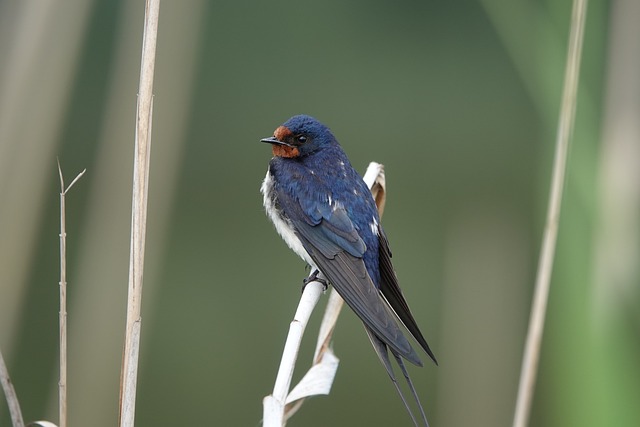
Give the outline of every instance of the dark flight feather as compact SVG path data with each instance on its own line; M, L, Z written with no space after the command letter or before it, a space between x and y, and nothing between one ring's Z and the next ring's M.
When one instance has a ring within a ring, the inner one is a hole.
M399 286L397 278L391 262L391 253L386 236L382 228L379 225L378 232L380 244L379 249L379 262L381 279L380 284L380 290L387 302L393 310L395 314L401 321L414 338L437 365L437 361L426 340L422 334L411 312Z
M289 218L300 240L312 259L345 301L367 326L389 347L412 363L422 367L422 362L390 314L378 290L369 276L362 257L366 248L344 210L339 207L334 208L331 215L324 216L316 225L310 225L310 221L305 220L308 216L299 203L285 192L276 189L279 203ZM335 229L342 230L340 235L336 233ZM338 218L339 222L332 221L332 218ZM346 248L341 244L349 242Z

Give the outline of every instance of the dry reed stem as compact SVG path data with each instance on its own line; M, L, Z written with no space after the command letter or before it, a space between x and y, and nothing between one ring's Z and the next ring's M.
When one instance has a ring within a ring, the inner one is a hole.
M12 383L1 351L0 352L0 382L5 395L8 406L13 427L24 427L24 422L17 395Z
M131 239L128 296L125 342L121 374L119 426L124 427L133 427L134 423L141 321L141 306L146 229L148 185L153 105L153 83L159 11L159 0L147 0L145 6L145 16L139 89L137 106L133 182Z
M535 386L538 362L539 358L555 250L556 245L568 149L573 129L575 115L583 36L586 17L587 0L574 0L561 107L556 142L556 146L549 199L549 203L535 286L534 296L522 365L517 399L513 423L513 427L525 427L528 423Z
M59 160L57 162L61 189L60 196L60 275L59 287L60 297L59 322L59 381L58 385L59 397L59 427L67 427L67 322L66 299L66 208L66 194L73 186L85 173L86 169L79 173L67 188L65 188L63 176Z

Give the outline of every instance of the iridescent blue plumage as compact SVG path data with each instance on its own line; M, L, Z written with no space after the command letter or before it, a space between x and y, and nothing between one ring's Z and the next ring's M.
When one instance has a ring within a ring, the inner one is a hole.
M396 316L431 358L435 359L413 317L399 287L391 262L391 255L372 195L359 174L354 170L342 149L329 129L312 117L301 115L293 117L276 129L273 137L261 140L272 144L274 154L261 189L267 214L274 223L277 230L290 247L314 268L322 272L345 301L362 320L375 350L390 376L411 416L415 420L397 384L387 353L388 347L397 361L420 408L423 420L427 424L426 418L401 358L421 366L421 361L395 321Z

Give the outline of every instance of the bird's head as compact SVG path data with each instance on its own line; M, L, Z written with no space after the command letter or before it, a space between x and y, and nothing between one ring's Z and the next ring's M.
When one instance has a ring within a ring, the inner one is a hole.
M323 148L337 143L331 131L324 125L314 118L306 115L297 115L292 117L276 129L272 137L262 139L261 142L270 143L273 147L273 155L288 158L304 157Z

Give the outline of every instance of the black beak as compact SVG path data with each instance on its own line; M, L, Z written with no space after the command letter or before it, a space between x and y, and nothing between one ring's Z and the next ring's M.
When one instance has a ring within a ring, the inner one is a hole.
M274 136L271 137L267 138L265 138L260 140L261 142L273 144L278 145L282 145L290 147L294 147L294 146L290 144L279 140Z

